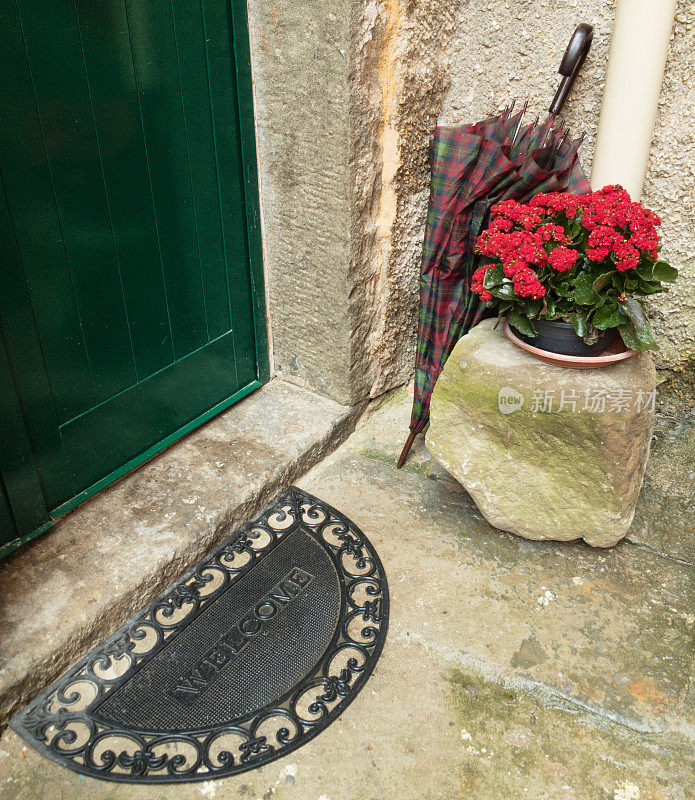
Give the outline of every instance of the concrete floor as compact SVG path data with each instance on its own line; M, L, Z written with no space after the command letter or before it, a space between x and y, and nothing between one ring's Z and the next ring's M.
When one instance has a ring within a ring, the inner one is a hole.
M692 685L694 654L694 544L695 428L686 422L661 418L637 517L628 539L609 551L594 550L581 543L560 544L529 542L489 527L464 491L428 456L420 440L404 470L397 472L393 463L407 429L410 397L401 390L374 412L341 447L306 474L298 484L341 510L365 531L380 553L387 572L392 599L391 626L382 658L364 691L334 724L306 746L267 767L231 779L172 787L118 785L83 778L42 758L9 730L0 739L0 799L5 800L92 800L144 800L204 798L251 800L416 800L433 798L491 800L688 800L695 797L695 690Z

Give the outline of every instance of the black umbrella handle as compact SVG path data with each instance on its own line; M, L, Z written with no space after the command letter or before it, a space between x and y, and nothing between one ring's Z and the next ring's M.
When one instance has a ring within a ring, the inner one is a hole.
M578 73L585 60L591 46L593 35L593 26L586 23L580 23L576 28L570 40L563 57L558 71L563 77L549 109L550 114L557 115L561 111Z

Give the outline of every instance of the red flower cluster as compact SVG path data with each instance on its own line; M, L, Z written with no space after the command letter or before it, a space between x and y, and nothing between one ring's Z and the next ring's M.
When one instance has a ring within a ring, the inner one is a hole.
M624 239L614 228L604 225L600 225L593 228L588 238L587 255L591 260L599 261L603 261L613 249L623 243Z
M478 251L485 255L499 259L505 268L505 272L517 261L521 260L529 264L544 265L547 260L547 254L543 246L544 242L542 236L539 232L532 233L525 231L512 231L508 233L499 232L493 226L480 236L477 241Z
M539 226L536 232L540 237L541 241L545 243L553 240L561 244L566 244L566 235L564 229L561 225L556 225L552 222L548 222Z
M492 299L492 294L484 289L483 282L486 270L491 265L488 265L477 268L474 273L471 280L471 291L474 293L479 295L482 301L486 302Z
M547 214L552 215L563 212L568 219L572 218L576 215L577 211L584 207L587 196L583 195L576 195L564 193L541 193L533 197L529 202L529 206L543 210Z
M540 209L534 208L529 205L521 204L514 200L505 200L494 205L491 211L491 220L501 217L516 224L526 231L531 230L540 223L544 212Z
M632 244L632 241L624 241L615 244L614 251L616 257L615 266L618 271L624 271L638 267L640 254L639 250ZM658 257L655 251L652 255L653 258Z
M659 238L656 229L662 223L658 215L638 202L632 202L627 192L618 185L610 185L588 196L588 201L583 211L581 222L583 228L590 232L587 255L592 260L602 261L611 253L615 254L615 265L619 272L636 267L641 253L645 253L652 258L656 259Z
M576 250L572 250L565 247L556 247L550 254L548 260L548 265L559 272L564 272L572 268L580 255Z
M527 267L521 267L515 273L513 279L514 290L516 295L520 297L531 297L534 299L541 299L546 293L546 289L538 280L535 272Z
M658 237L656 228L662 223L657 214L633 201L622 187L613 184L589 195L575 195L564 193L548 193L536 195L526 204L511 200L500 201L492 208L490 225L477 239L477 252L500 264L506 277L512 279L516 296L539 298L545 295L544 281L555 273L564 273L587 262L603 262L610 259L605 268L623 271L636 268L642 256L657 259ZM471 290L487 301L492 299L492 294L483 287L484 267L473 275Z

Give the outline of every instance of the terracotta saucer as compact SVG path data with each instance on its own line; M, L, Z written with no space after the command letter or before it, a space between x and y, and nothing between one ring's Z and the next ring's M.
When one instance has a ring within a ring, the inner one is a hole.
M576 369L587 369L603 367L635 356L637 351L627 348L619 335L609 347L599 356L576 356L553 353L530 345L517 336L506 319L505 321L504 330L509 339L518 346L544 362L558 366Z

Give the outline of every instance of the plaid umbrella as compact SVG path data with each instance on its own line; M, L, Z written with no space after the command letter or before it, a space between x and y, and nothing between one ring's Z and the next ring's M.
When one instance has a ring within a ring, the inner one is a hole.
M515 199L521 202L540 192L565 191L580 194L591 190L579 163L577 151L581 139L571 142L561 129L553 129L554 117L550 116L545 123L521 126L523 111L516 115L506 112L478 123L457 127L437 126L431 147L431 186L421 270L419 323L416 356L414 398L409 435L397 464L402 466L415 436L425 428L429 419L429 405L433 386L456 342L484 316L486 306L469 289L471 276L479 263L474 249L477 236L485 227L491 206L500 200Z

